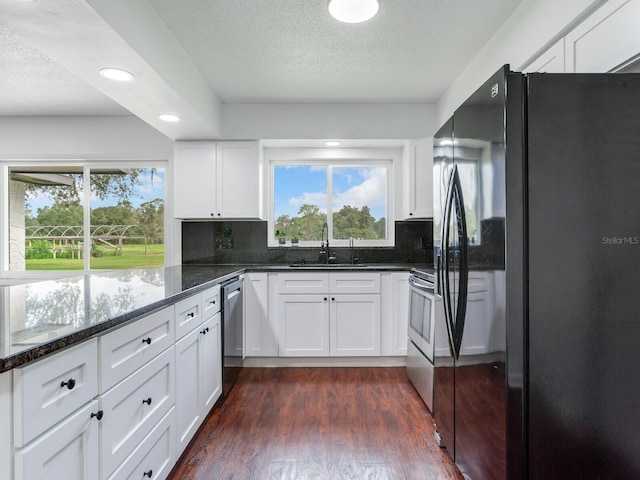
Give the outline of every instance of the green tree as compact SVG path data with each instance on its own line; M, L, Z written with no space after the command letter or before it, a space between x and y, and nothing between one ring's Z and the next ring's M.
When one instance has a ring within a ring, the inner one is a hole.
M135 221L141 228L147 238L149 243L164 243L164 200L157 198L156 199L143 203L135 212Z
M380 236L375 226L376 222L375 218L371 215L369 207L365 206L360 209L346 205L341 208L338 212L334 213L333 220L333 236L337 239L347 239L351 237L358 239L374 239L385 238Z
M127 225L135 223L134 216L134 210L130 202L127 201L118 203L116 206L101 207L91 210L91 225L97 226L100 225Z
M62 202L57 202L50 207L38 208L35 221L37 225L48 226L79 226L83 225L83 206L77 201Z

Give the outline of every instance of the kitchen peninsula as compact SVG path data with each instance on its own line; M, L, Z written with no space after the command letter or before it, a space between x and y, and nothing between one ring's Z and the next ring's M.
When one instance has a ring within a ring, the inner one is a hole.
M220 285L228 280L243 275L251 288L263 281L274 286L265 311L280 317L279 300L287 300L286 307L312 296L294 289L319 281L328 289L322 306L309 306L327 314L322 320L326 350L317 353L285 349L308 341L305 332L310 318L291 343L289 323L283 322L281 350L278 356L278 321L258 316L261 304L250 287L243 302L256 303L245 311L246 336L257 337L253 329L275 327L276 351L269 354L247 351L247 357L277 357L285 364L300 357L306 362L351 361L403 361L398 342L405 343L407 302L402 293L407 288L406 277L411 265L399 264L381 265L265 265L186 265L164 268L104 272L1 288L2 312L0 328L0 477L20 479L41 478L45 464L65 458L64 465L72 465L80 478L122 478L140 470L139 477L152 471L154 478L165 478L222 394L222 350L223 336ZM278 291L278 277L285 286ZM328 335L330 313L332 337ZM350 314L337 314L344 307ZM286 313L287 322L296 318ZM344 336L335 338L338 329Z

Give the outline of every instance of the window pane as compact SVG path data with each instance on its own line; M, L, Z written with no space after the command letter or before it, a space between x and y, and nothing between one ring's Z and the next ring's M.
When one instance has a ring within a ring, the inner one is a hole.
M90 269L115 269L161 267L164 263L164 169L145 169L113 169L103 170L91 169L91 209L90 220L91 248Z
M81 200L83 180L82 167L11 167L9 173L9 271L38 270L75 270L84 268L82 259L83 241L83 206Z
M359 240L385 240L387 236L386 229L387 207L387 169L379 167L364 167L360 168L346 167L334 167L332 184L333 192L332 198L333 216L333 239L348 239L352 237Z
M327 166L295 165L296 166L275 165L274 170L274 234L276 239L281 238L288 239L297 238L302 241L320 241L323 226L326 222L327 200Z

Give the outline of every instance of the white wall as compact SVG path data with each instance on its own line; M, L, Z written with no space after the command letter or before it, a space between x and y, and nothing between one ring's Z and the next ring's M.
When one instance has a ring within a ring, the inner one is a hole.
M81 117L26 117L0 117L0 159L44 159L48 158L79 159L133 159L166 160L172 157L173 141L136 117L131 116Z
M467 98L488 78L504 64L510 64L512 70L517 70L571 29L606 0L524 0L518 8L496 32L478 54L465 68L440 99L437 105L437 125L444 123L461 103Z
M223 139L320 139L324 138L355 139L415 139L430 136L436 127L435 105L427 104L335 104L223 104Z

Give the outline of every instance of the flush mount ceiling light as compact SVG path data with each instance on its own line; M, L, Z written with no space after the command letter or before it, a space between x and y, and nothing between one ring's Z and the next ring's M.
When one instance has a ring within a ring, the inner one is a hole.
M163 121L168 122L178 122L180 121L180 117L176 115L172 114L160 114L162 115L158 115L158 118Z
M359 23L364 22L372 18L378 13L380 5L378 0L329 0L328 7L330 15L339 21L346 23Z
M327 146L338 146L342 143L338 141L326 141L325 144Z
M117 68L108 67L110 68L104 68L99 71L100 75L108 79L116 81L125 82L131 81L135 78L130 72Z

